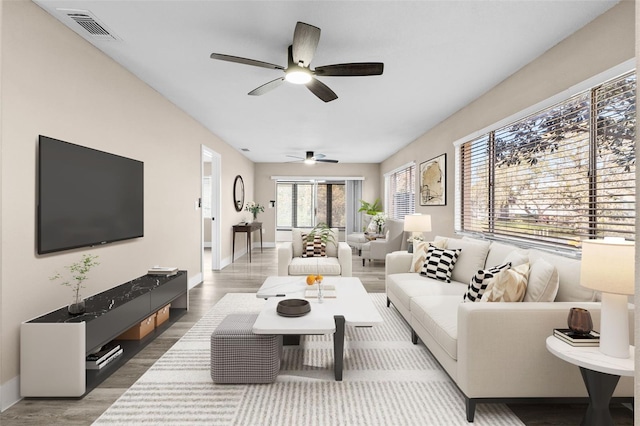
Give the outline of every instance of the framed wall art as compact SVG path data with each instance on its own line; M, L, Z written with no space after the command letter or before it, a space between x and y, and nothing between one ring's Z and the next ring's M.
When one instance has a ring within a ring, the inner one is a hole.
M420 189L419 193L421 206L442 206L446 205L446 153L426 161L420 164L420 176L419 174Z

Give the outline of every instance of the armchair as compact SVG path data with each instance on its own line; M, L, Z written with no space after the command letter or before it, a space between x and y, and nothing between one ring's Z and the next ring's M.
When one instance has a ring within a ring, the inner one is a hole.
M384 260L387 254L392 252L401 250L404 237L404 224L402 220L391 219L387 219L385 225L387 236L384 240L375 240L365 243L362 247L361 253L363 265L364 267L366 259L373 260Z
M338 241L338 228L330 228L334 235L336 244L328 243L326 249L326 256L322 257L302 257L303 249L302 233L311 231L294 228L292 231L292 242L287 242L279 243L277 251L278 253L278 276L282 276L295 275L300 276L312 274L330 275L348 277L352 277L352 250L347 243Z

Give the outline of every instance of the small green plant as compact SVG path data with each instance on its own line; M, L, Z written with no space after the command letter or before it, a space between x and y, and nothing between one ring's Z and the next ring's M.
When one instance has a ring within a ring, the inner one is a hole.
M379 212L382 212L382 208L381 203L379 198L375 198L377 199L372 203L369 203L363 200L360 200L361 204L361 206L358 212L365 212L365 213L373 216L374 215Z
M81 260L65 267L69 272L70 277L64 278L62 274L58 272L49 278L52 281L62 280L61 285L67 286L72 288L74 299L74 303L80 303L81 299L80 294L80 290L85 287L82 283L87 279L87 275L91 269L100 264L96 260L99 256L86 254L82 256Z
M316 225L309 233L306 238L307 238L307 242L313 241L316 235L320 237L321 242L325 244L331 243L335 246L337 246L335 239L335 234L331 230L326 223L321 222Z

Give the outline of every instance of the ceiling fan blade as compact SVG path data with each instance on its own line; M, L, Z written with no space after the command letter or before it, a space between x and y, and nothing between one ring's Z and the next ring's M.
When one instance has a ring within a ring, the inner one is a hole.
M255 66L272 69L284 70L284 67L277 65L261 61L239 57L229 55L213 53L210 56L211 59L215 59L220 60Z
M380 75L383 73L384 63L348 63L346 64L338 64L325 66L321 66L314 69L317 76L361 76Z
M304 160L304 158L302 157L290 155L286 155L286 157L295 158L299 160Z
M316 157L316 162L334 163L338 163L338 160L330 159L317 159Z
M281 85L284 81L284 77L280 77L265 84L259 87L248 93L250 95L257 96L262 95L272 90Z
M301 22L297 22L294 32L293 43L293 59L296 65L302 62L304 67L308 67L314 56L319 41L321 30L314 26Z
M314 78L310 82L306 84L306 87L314 94L319 98L325 102L329 102L334 100L339 97L327 86L325 84Z

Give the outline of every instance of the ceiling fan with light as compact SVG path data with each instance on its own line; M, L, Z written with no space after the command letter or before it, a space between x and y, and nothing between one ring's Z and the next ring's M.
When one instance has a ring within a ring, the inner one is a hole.
M282 66L261 61L217 53L213 53L209 56L214 59L284 71L285 76L271 81L259 87L248 93L250 95L262 95L278 87L285 81L295 84L304 84L312 93L325 102L333 101L339 97L329 88L315 77L350 76L361 76L382 75L384 64L376 62L336 64L317 67L312 70L310 64L314 56L319 41L321 29L298 21L294 31L293 42L288 49L288 65L286 69Z
M287 155L287 157L296 158L295 162L301 161L307 164L314 164L317 162L334 163L338 163L338 160L324 158L327 157L323 154L318 153L316 154L312 151L306 151L306 154L304 158L290 155Z

